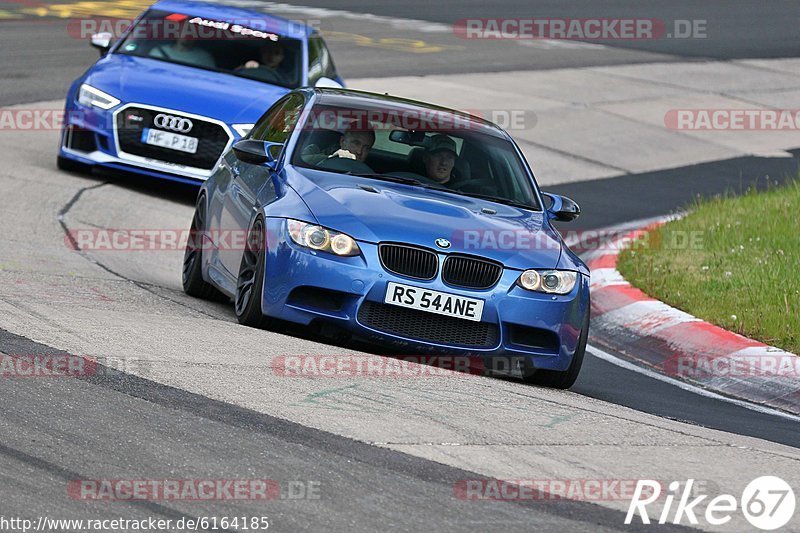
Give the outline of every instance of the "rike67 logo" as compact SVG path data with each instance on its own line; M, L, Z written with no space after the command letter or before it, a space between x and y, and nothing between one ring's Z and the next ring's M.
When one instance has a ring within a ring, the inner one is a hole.
M754 527L761 530L775 530L784 526L791 520L794 514L796 503L795 495L790 485L781 478L773 476L762 476L751 481L745 488L739 500L735 496L728 494L718 495L705 504L705 512L701 515L709 525L718 526L729 523L739 507L747 521ZM703 494L692 498L693 479L688 479L680 492L681 483L674 481L669 484L662 511L657 521L660 524L682 524L684 517L690 525L698 525L699 505L709 496ZM624 523L631 524L634 518L638 514L643 524L651 524L647 506L657 501L662 495L662 482L651 480L638 480Z

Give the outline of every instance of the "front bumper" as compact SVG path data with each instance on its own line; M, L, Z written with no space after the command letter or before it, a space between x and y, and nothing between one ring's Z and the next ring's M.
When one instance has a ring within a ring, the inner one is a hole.
M217 161L239 136L228 125L215 119L175 110L135 103L123 104L110 110L105 110L84 106L73 101L68 101L65 111L59 151L59 156L87 165L147 175L154 177L196 184L208 179L216 169L216 164L210 168L200 168L189 165L127 152L121 147L118 121L120 114L131 108L161 112L189 118L209 124L222 130L226 138L224 148L218 149Z
M328 322L400 352L439 352L485 356L524 356L536 369L567 370L578 345L584 318L588 310L588 278L582 275L571 293L563 296L532 292L515 285L521 271L505 268L499 282L490 289L476 290L453 287L442 281L441 274L429 281L416 280L393 274L384 269L378 256L378 245L358 242L363 255L355 257L340 257L299 247L286 238L285 219L269 218L267 222L268 241L262 308L265 315L297 323ZM420 311L406 312L405 308L383 303L389 281L457 295L485 300L481 323ZM444 330L452 326L463 327L465 342L454 341L450 330L446 343L438 339ZM479 327L494 333L484 337L475 332ZM377 307L384 320L376 321L374 311ZM441 264L447 254L441 253L439 259Z

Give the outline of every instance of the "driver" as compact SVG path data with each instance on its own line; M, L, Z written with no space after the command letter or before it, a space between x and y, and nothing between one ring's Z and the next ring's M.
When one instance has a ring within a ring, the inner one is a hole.
M304 161L311 164L318 165L327 160L339 158L356 160L363 163L367 158L376 138L373 126L368 121L355 119L349 122L339 138L338 146L332 145L326 148L321 148L315 144L307 145L303 150L303 157Z
M212 55L206 50L195 46L195 43L191 36L183 36L171 43L154 47L148 54L152 57L156 57L202 67L216 68L216 63Z
M282 44L267 41L261 48L259 52L259 60L249 60L237 68L237 70L244 69L254 69L275 71L282 63L285 57L285 50Z
M428 148L423 157L423 161L427 177L432 180L440 184L444 184L450 181L452 172L457 158L456 147L456 143L448 136L444 134L437 134L432 137Z
M339 142L340 148L330 156L335 157L354 159L363 163L368 156L372 146L375 142L376 137L373 126L369 122L356 119L350 122L347 127Z

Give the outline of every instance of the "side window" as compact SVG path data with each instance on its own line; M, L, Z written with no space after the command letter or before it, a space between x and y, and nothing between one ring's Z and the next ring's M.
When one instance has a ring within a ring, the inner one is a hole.
M263 115L256 124L250 134L250 139L279 143L283 143L288 139L296 124L304 104L304 99L301 93L292 93L280 100Z
M324 77L332 79L336 79L337 75L331 55L324 41L317 35L312 35L309 39L308 43L309 59L308 86L314 86L320 78Z

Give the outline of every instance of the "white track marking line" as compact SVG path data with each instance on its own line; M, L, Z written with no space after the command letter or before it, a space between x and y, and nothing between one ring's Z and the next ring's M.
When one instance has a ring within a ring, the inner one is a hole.
M682 389L708 398L726 402L760 413L779 417L800 423L800 416L794 415L778 410L743 400L728 397L679 380L624 360L617 357L601 349L591 345L587 345L587 350L596 357L624 369L635 372ZM673 215L643 219L612 226L598 230L598 232L621 231L625 229L633 229L649 225L654 222L667 222L683 216L682 212Z
M688 392L694 393L704 397L730 403L763 414L776 416L796 422L800 422L800 416L793 415L788 413L738 399L727 397L664 375L621 359L601 349L591 345L587 345L587 351L596 357L624 369L642 374L648 377L670 384Z
M591 270L590 290L596 290L611 286L628 286L630 285L621 275L616 268L600 268Z
M636 335L642 337L652 337L663 330L681 324L695 322L702 322L702 320L678 309L672 307L658 300L644 300L634 302L613 310L606 312L595 318L615 325L622 325Z

